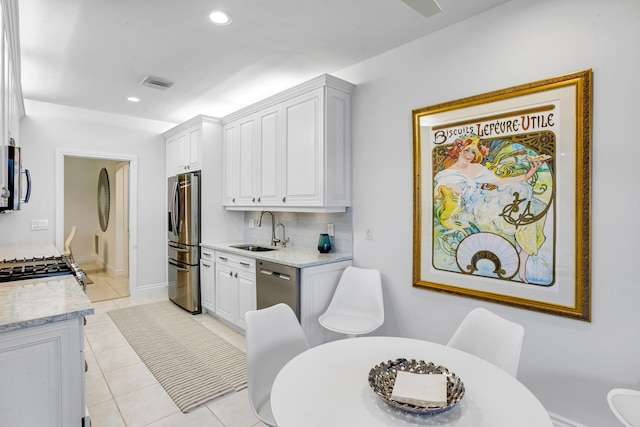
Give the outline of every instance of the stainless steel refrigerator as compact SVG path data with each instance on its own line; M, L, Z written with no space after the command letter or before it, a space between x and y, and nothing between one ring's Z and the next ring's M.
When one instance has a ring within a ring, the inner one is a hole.
M201 313L201 304L199 270L200 216L200 172L194 172L177 175L168 179L168 287L169 299L192 314Z

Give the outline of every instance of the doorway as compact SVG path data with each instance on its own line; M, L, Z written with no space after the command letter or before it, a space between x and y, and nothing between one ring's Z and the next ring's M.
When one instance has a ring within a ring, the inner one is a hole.
M88 276L87 295L92 302L101 301L129 296L136 283L136 269L133 261L136 235L130 231L135 219L136 203L132 196L135 192L135 175L136 159L126 155L118 155L72 151L57 150L56 163L56 246L60 249L72 227L76 225L76 233L71 244L74 258ZM108 203L108 216L105 217L105 203Z

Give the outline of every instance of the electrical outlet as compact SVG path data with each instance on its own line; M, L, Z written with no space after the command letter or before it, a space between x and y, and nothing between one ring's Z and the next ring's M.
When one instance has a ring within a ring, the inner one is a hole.
M249 220L248 228L251 229L255 229L255 218L254 220L253 218Z
M373 240L373 227L372 229L371 227L366 229L366 240Z
M31 230L33 231L40 230L44 230L48 229L48 221L47 219L43 219L41 220L31 220Z
M332 237L335 235L335 229L334 224L330 223L328 224L327 225L327 234Z

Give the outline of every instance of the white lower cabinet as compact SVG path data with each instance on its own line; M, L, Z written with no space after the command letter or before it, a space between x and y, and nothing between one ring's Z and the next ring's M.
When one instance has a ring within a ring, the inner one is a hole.
M321 326L318 319L327 309L343 272L348 266L352 265L352 261L350 260L302 268L300 274L300 304L301 324L309 343L312 347L330 341L344 336L331 331L329 331Z
M245 320L246 311L256 310L256 288L255 259L243 257L221 251L215 251L215 315L244 330L246 325Z
M202 308L211 313L215 313L215 268L214 251L212 250L203 248L201 251L200 268L200 272L201 304Z
M62 427L83 426L85 413L85 388L83 319L79 318L0 333L0 402L1 426L58 426ZM89 369L98 369L98 367L89 365Z

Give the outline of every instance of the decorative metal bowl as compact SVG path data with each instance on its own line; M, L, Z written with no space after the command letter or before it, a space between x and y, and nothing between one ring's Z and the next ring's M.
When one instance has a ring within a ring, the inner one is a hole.
M446 367L439 365L437 366L431 362L427 363L421 360L399 358L393 361L382 362L370 370L368 377L370 386L377 395L388 404L395 408L412 413L429 415L444 412L454 407L462 398L465 392L464 384L454 373L449 371ZM392 393L398 371L405 371L420 374L443 374L447 376L447 402L446 406L427 407L410 404L397 401L391 398Z

